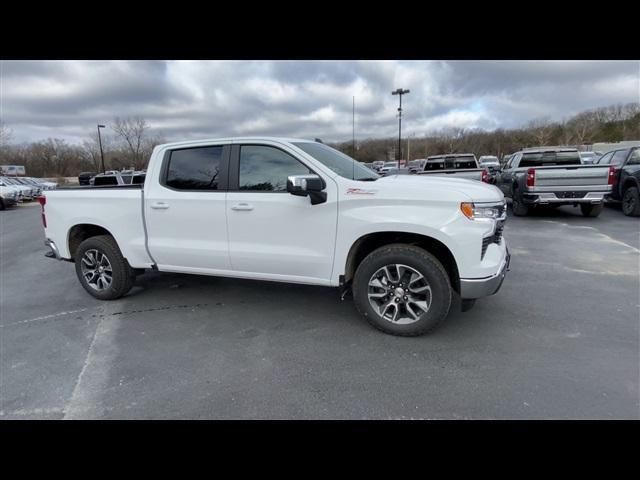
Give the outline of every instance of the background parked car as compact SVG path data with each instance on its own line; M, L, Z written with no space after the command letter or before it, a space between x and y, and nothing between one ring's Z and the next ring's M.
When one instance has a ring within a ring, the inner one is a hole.
M23 201L30 201L34 199L33 193L33 189L19 182L13 177L0 177L0 181L2 181L2 185L7 186L13 186L21 192L21 197Z
M18 194L16 190L10 187L0 186L0 210L4 210L4 209L15 205L18 201Z
M586 152L579 152L580 157L583 164L592 164L597 163L600 157L596 152L588 151L584 151Z
M90 179L96 175L97 175L97 172L82 172L78 175L78 179L79 185L90 185Z
M597 165L611 165L612 169L610 181L612 188L611 194L607 196L607 200L622 201L622 212L628 216L640 216L640 146L611 151L607 153L600 158Z
M406 175L414 173L412 172L407 168L396 168L398 167L393 168L385 167L379 172L381 176L402 175Z

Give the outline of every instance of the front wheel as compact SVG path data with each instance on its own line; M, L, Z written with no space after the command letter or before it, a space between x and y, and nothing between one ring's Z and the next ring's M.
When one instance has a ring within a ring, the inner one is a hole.
M583 216L590 217L597 217L602 212L603 208L603 204L601 203L599 204L580 204L580 208Z
M395 244L382 247L369 254L358 266L353 282L353 296L356 307L371 325L386 333L402 336L415 336L424 334L432 330L442 322L449 312L452 296L452 290L449 278L443 266L433 255L418 247L402 244Z
M122 254L115 240L109 234L87 238L79 246L75 255L75 266L78 279L87 292L96 298L103 300L112 300L122 297L132 288L135 278L134 272Z

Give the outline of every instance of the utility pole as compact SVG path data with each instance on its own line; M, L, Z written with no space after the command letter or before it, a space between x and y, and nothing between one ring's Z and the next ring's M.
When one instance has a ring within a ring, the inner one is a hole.
M355 96L353 96L353 103L352 124L352 148L353 156L355 159Z
M101 158L102 170L104 174L106 172L105 168L103 150L101 140L100 128L105 128L105 125L102 125L98 124L97 126L99 142Z
M410 93L410 90L403 90L401 87L392 92L391 91L392 95L399 95L399 105L398 112L399 126L398 147L397 158L398 164L398 168L400 168L400 160L402 156L401 141L401 129L402 107L402 95Z

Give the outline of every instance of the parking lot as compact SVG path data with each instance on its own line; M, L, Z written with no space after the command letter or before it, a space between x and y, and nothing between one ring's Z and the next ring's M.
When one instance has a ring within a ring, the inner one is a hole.
M121 300L103 303L89 296L78 283L72 264L47 259L37 202L0 212L1 283L0 336L0 418L19 419L102 418L194 419L640 419L639 365L640 265L640 222L609 205L599 218L583 218L577 209L565 207L524 218L510 216L504 233L512 254L511 270L497 295L482 300L468 313L452 312L444 324L430 335L414 338L393 337L374 330L358 315L349 296L342 302L336 289L187 275L149 273L140 277L133 291Z

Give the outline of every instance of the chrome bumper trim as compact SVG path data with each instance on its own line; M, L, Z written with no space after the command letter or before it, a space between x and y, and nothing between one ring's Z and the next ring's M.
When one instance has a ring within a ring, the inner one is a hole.
M557 203L565 203L569 204L578 203L598 203L603 202L606 192L589 192L580 198L558 198L555 193L541 193L537 194L525 193L523 200L527 203L534 204ZM529 197L537 197L535 198L527 198Z
M492 276L480 279L460 279L460 297L463 299L477 299L495 294L500 288L509 269L510 259L510 254L507 247L506 256L498 273Z

